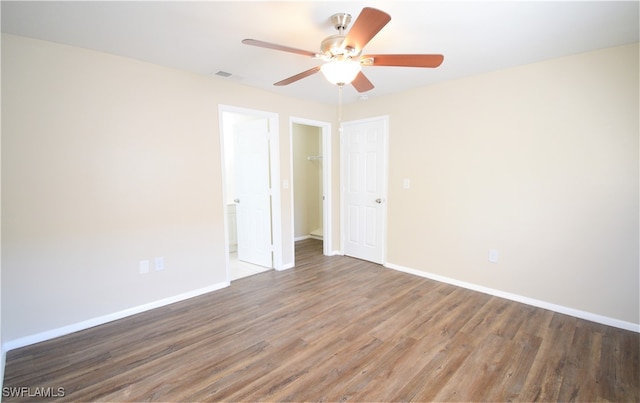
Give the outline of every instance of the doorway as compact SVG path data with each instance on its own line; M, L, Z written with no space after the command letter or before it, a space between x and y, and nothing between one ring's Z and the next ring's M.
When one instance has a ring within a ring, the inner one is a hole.
M277 114L220 105L221 146L223 163L225 226L225 249L227 253L227 278L228 282L277 267L281 260L281 237L278 230L280 219L279 187L271 185L279 182L277 136L270 133L277 133Z
M294 243L306 239L314 239L322 242L322 251L324 255L332 255L331 194L331 128L330 123L299 118L291 118L290 126L291 161L292 183L292 227Z
M294 122L292 126L293 170L294 210L294 242L310 238L323 241L323 198L322 175L323 163L321 131L319 127L305 125Z

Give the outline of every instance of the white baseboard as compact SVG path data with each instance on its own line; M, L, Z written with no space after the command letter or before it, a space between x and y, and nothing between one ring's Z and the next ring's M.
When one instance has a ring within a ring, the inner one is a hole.
M223 282L217 284L180 294L160 300L127 309L58 328L32 335L8 341L2 344L3 364L6 352L14 349L23 347L69 334L75 332L87 329L130 316L198 296L230 286L230 282Z
M289 264L285 264L280 268L275 269L278 271L282 271L293 268L295 266L294 263L287 263Z
M435 274L409 268L387 262L384 266L399 271L445 283L476 291L506 299L564 314L606 325L635 332L640 333L640 324L620 320L589 312L579 310L547 302L478 285L458 280Z
M323 236L321 236L313 234L308 234L310 235L306 235L294 238L294 242L300 241L308 239L313 239L322 241L323 240Z

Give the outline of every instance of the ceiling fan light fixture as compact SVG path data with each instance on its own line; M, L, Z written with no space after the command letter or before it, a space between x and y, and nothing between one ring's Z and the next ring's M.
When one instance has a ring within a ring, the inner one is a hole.
M327 80L332 84L340 86L350 84L355 78L361 70L361 64L358 62L351 59L345 59L343 60L333 60L321 66L321 71Z
M364 7L347 34L345 32L351 20L351 15L344 13L332 15L331 21L339 33L324 39L321 44L320 53L313 52L253 39L244 39L241 43L249 45L297 54L323 60L325 64L307 70L275 83L274 86L285 86L321 71L327 80L340 88L340 93L344 85L351 84L360 93L372 90L375 85L361 72L362 66L386 66L432 68L438 67L443 61L443 55L423 54L368 54L361 56L363 49L391 19L390 15L380 10L369 7Z

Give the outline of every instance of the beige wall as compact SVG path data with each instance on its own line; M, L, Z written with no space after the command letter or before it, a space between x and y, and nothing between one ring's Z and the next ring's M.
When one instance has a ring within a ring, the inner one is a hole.
M218 105L222 104L279 113L281 178L291 181L289 154L289 117L334 122L335 107L279 96L215 78L204 77L92 51L12 36L2 35L2 341L7 342L224 282L223 211ZM345 120L390 115L388 262L638 324L638 297L638 47L634 44L462 79L344 107ZM333 250L339 250L339 142L333 130ZM291 190L282 189L284 263L293 261ZM138 261L164 256L166 270L138 275ZM497 265L486 262L489 248L500 251ZM411 179L411 189L402 189L403 178Z
M322 195L321 190L322 160L308 160L307 156L318 156L322 155L321 146L321 128L294 123L292 132L294 201L294 234L296 238L307 236L314 230L322 227Z
M102 53L7 35L2 35L2 300L3 342L7 342L225 282L224 232L218 106L222 104L279 113L281 178L290 180L289 141L289 116L332 122L336 108L287 98L217 79L191 74ZM284 263L293 261L290 193L282 188ZM139 261L164 256L165 271L139 275Z
M453 81L347 106L343 117L348 120L380 115L390 115L388 230L387 259L389 263L633 323L639 323L639 210L638 44L567 57ZM499 263L488 263L488 249L498 249ZM402 189L404 178L411 179L411 189Z
M4 387L3 386L4 374L6 355L3 342L2 321L2 258L1 260L2 250L1 246L2 244L2 231L0 230L0 388ZM0 130L0 179L2 176L2 160L1 156L2 154L1 150L2 138L2 130ZM0 229L2 224L2 215L1 202L0 205ZM2 188L0 185L0 202L2 199ZM0 77L1 75L2 68L0 62ZM0 95L0 106L1 104L1 97ZM0 122L1 120L1 112L0 114ZM0 84L1 86L1 79ZM1 179L0 184L1 186Z

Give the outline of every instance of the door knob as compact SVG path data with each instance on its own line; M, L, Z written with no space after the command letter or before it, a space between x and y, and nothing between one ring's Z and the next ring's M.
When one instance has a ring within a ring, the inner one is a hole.
M234 203L240 203L240 200L237 198L235 198L234 201Z
M379 204L383 203L382 202L382 199L380 198L378 198L374 201Z

